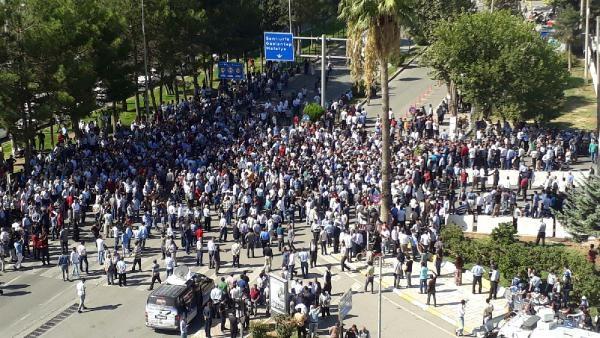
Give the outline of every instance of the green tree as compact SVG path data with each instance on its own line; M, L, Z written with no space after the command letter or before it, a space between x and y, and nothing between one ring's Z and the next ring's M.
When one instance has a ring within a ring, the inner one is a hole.
M561 56L535 32L532 25L506 11L500 11L492 13L486 12L462 15L452 22L440 22L434 33L434 42L427 51L423 61L434 69L434 76L448 84L454 83L461 92L465 100L474 104L488 117L493 113L514 121L534 119L542 121L553 118L561 104L568 74Z
M590 236L600 237L600 210L598 206L600 203L600 176L596 175L591 177L580 186L568 193L566 200L561 212L558 213L558 218L576 241L584 241Z
M96 57L95 60L95 66L99 81L99 85L106 90L106 102L112 104L111 121L114 130L120 114L121 110L126 110L126 99L135 94L136 90L133 77L134 69L134 65L131 61L132 45L128 35L122 33L128 31L128 22L126 17L122 13L122 0L103 0L102 4L106 9L105 25L103 24L98 37L93 43ZM118 109L118 103L125 102L123 109Z
M578 11L570 7L568 7L560 12L554 26L555 30L554 36L561 42L566 45L566 49L568 64L568 70L571 71L572 63L572 53L571 51L572 45L576 40L579 33L579 26L581 18Z
M493 11L500 10L508 10L515 14L519 13L520 7L520 0L484 0L485 5L491 10L492 10L492 5L494 6Z
M79 135L78 122L98 107L94 90L98 80L98 75L96 71L96 51L94 47L95 40L99 37L99 33L102 28L105 11L95 0L66 0L62 1L53 0L36 9L36 15L42 20L52 25L54 50L60 49L58 56L55 61L59 63L59 68L61 72L60 87L64 93L61 102L64 111L71 119L73 130Z
M410 30L411 36L415 39L418 44L429 45L433 36L433 31L438 21L443 20L447 21L456 17L462 13L474 10L474 3L470 0L414 0L414 8L415 14L410 26Z
M55 27L56 23L44 22L35 12L48 3L42 0L37 1L31 0L26 2L7 0L0 3L0 23L4 28L0 44L0 123L12 136L15 145L23 146L25 151L25 167L27 171L37 128L48 121L56 107L58 101L65 95L60 90L58 83L64 76L55 58L63 52L55 47L53 39L58 38Z
M339 18L347 23L348 45L348 54L350 58L352 74L356 81L364 80L368 89L373 84L378 65L381 78L382 96L382 110L380 114L382 123L381 130L382 139L381 170L382 180L381 187L382 193L380 213L381 220L387 223L390 214L391 196L391 187L390 164L391 160L390 137L390 122L388 117L389 107L388 72L388 63L391 56L399 52L399 47L401 27L406 25L414 14L407 0L341 0L339 7ZM362 38L366 33L366 42ZM364 49L364 57L361 55Z

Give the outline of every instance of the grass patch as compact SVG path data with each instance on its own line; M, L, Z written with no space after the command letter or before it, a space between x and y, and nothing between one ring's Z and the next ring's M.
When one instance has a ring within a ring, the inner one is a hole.
M565 102L560 111L560 116L552 120L549 124L554 127L561 128L575 128L585 130L595 130L596 126L596 97L595 92L591 83L586 83L583 76L583 66L577 66L572 69L571 75L568 80L567 87L565 91Z

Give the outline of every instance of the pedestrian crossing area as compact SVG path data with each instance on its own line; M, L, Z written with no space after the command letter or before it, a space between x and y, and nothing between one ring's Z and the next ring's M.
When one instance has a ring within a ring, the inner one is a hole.
M161 255L156 255L142 258L142 269L131 273L130 268L133 263L133 258L126 258L126 262L128 267L127 278L127 290L133 289L147 293L152 279L151 272L154 258L158 261L161 266L161 278L163 283L167 277L161 259ZM198 266L190 264L187 265L190 269L193 272L205 275L213 279L218 284L221 276L227 276L231 273L239 274L245 270L252 284L257 278L262 269L243 268L245 267L237 268L228 265L232 263L228 263L220 267L218 277L213 269L209 269L208 265ZM116 287L112 285L109 285L103 267L97 262L96 257L89 256L89 274L81 271L79 273L79 277L83 277L87 279L89 284L101 287ZM62 281L63 275L61 268L56 265L46 267L36 264L38 266L19 272L21 273ZM78 280L78 276L73 276L73 268L70 264L68 271L68 277L71 281ZM114 282L117 283L117 277Z

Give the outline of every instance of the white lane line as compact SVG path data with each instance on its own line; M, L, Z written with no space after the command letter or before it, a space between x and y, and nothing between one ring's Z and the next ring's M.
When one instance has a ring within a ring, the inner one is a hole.
M11 284L11 283L15 281L21 277L23 276L21 275L18 276L3 284L4 285L6 286Z
M73 291L71 292L75 293L75 288L68 287L66 288L49 299L43 303L39 304L42 306L49 304L51 302L63 294L68 291Z
M455 333L453 333L445 329L431 321L421 316L399 304L390 299L386 296L382 297L384 298L392 304L416 317L424 321L430 325L437 328L441 331L451 336L455 336Z
M22 321L31 315L31 313L29 313L21 317L18 321Z

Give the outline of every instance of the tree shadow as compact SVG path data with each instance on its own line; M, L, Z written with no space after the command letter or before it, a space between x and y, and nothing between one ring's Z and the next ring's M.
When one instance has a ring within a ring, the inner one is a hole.
M581 95L573 95L567 97L563 106L563 110L568 111L572 111L577 109L581 107L589 105L593 103L593 101L585 96Z
M577 88L583 86L585 83L584 79L580 77L569 76L567 79L567 83L566 88L567 89Z

